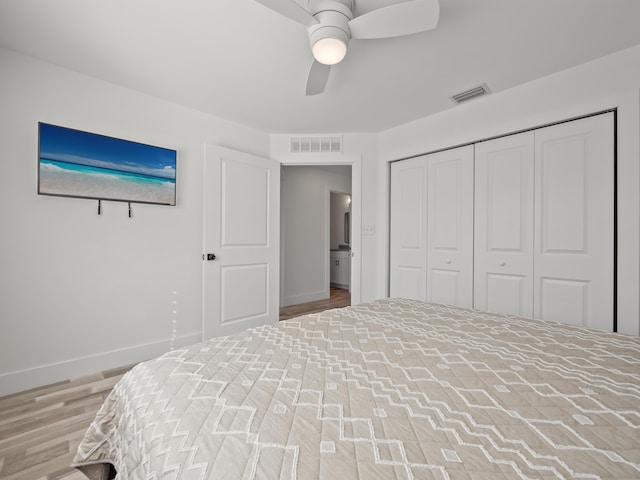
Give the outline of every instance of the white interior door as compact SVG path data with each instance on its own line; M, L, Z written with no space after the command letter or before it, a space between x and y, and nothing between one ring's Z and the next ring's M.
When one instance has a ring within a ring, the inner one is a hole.
M426 270L427 224L426 211L427 173L426 157L420 157L391 164L390 234L390 296L420 300L426 301Z
M427 193L427 301L437 303L468 307L473 307L473 199L474 157L473 146L471 145L427 155Z
M536 179L534 316L541 318L611 331L613 327L614 280L614 157L613 114L608 113L544 128L536 131L535 161Z
M279 238L280 164L276 161L207 144L205 148L204 183L204 253L216 255L214 260L203 259L203 339L235 333L244 329L278 321L279 311Z
M534 132L527 132L475 144L475 211L474 266L474 307L481 310L531 317L533 313L534 173Z

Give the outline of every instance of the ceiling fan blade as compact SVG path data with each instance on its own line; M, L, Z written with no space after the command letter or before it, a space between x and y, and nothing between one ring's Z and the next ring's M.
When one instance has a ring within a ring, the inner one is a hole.
M323 92L327 83L329 75L331 70L331 66L323 64L315 60L314 61L310 70L307 82L306 91L306 96L316 95Z
M439 18L439 0L411 0L374 10L355 18L348 22L352 38L359 39L370 39L402 36L433 29L437 26Z
M317 24L318 22L309 12L293 0L256 0L257 2L274 11L308 27Z

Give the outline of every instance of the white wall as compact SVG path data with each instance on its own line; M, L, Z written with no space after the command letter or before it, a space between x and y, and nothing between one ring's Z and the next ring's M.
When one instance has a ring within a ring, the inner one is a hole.
M331 191L351 193L351 174L347 171L336 171L334 167L312 166L282 166L281 174L281 305L286 306L329 298L329 259L330 201L329 196ZM343 169L351 167L338 167Z
M453 108L449 110L381 133L379 137L380 160L380 175L388 179L388 161L437 150L612 108L618 108L618 327L620 332L635 335L640 334L640 214L640 46L632 48L497 94L490 95ZM386 255L387 244L380 246L378 256ZM388 195L384 196L386 204L380 208L388 212ZM389 276L386 270L380 277L386 280Z
M137 361L166 352L170 348L198 341L201 334L202 173L204 141L264 156L269 156L269 135L142 94L0 49L0 157L2 164L0 184L0 395ZM170 148L178 150L177 207L133 204L133 218L128 219L126 203L103 202L103 215L97 216L97 201L37 196L37 121L56 124Z

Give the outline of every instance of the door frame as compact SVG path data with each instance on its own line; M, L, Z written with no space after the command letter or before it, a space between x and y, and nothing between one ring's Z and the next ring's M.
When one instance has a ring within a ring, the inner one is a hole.
M336 158L335 154L293 154L285 158L274 157L284 166L327 166L334 165L351 166L351 185L352 211L351 222L352 226L351 237L351 305L358 305L361 301L361 270L362 248L361 232L362 224L362 156L358 154L343 154ZM280 286L282 286L283 274L284 269L280 268Z

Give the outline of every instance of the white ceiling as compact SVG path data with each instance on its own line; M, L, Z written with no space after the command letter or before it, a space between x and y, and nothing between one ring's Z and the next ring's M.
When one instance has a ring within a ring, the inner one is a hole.
M305 97L306 80L312 58L305 28L251 0L0 0L0 46L270 133L378 132L455 106L447 97L485 82L494 93L640 43L640 0L440 0L440 22L435 30L404 37L380 40L352 40L345 60L333 68L324 94ZM354 0L366 4L390 4L400 0Z

